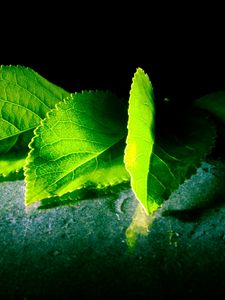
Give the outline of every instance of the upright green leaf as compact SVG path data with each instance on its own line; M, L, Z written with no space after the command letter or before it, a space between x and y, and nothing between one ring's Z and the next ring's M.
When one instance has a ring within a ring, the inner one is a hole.
M177 116L172 111L168 111L168 114L163 121L164 130L157 130L156 140L154 142L154 113L153 90L149 79L142 69L138 69L134 76L130 94L129 105L129 112L127 145L125 151L125 165L131 177L131 186L137 198L143 206L148 215L156 210L180 185L194 173L201 162L210 152L215 142L216 130L214 125L210 119L204 114L197 111L191 111L186 114L182 113Z
M148 175L150 162L154 140L154 98L152 86L147 74L145 74L143 70L138 68L134 76L130 93L128 115L129 115L128 124L128 134L126 142L125 157L124 156L125 165L131 177L131 186L137 198L143 205L147 213L149 213L148 196L147 192L148 184Z
M163 203L180 185L194 173L201 163L211 151L215 143L216 131L214 124L205 114L195 111L191 111L189 115L181 115L171 133L167 129L161 137L156 136L156 139L150 165L150 171L148 175L148 203L149 211L153 211Z
M30 146L31 150L28 157L27 164L25 172L26 176L26 205L49 197L62 195L84 187L98 187L118 183L124 180L128 180L129 176L124 168L121 153L123 152L124 144L123 140L126 131L123 120L121 102L117 97L108 92L85 92L75 94L61 103L53 110L48 115L35 132L35 136Z
M19 66L1 66L0 69L0 153L7 153L17 142L19 135L25 134L29 131L34 129L45 116L50 109L54 108L55 104L63 98L69 95L66 91L49 82L31 69Z
M225 123L225 91L220 91L218 92L209 94L200 98L196 100L195 105L211 113L217 118L224 123Z

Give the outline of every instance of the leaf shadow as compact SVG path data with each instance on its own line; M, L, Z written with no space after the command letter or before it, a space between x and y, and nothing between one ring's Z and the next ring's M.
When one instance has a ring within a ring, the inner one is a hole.
M190 208L183 209L177 210L176 209L172 210L166 210L162 212L162 216L168 216L173 217L185 223L194 222L195 222L199 221L202 217L204 215L211 212L212 211L218 210L225 206L225 198L217 196L214 200L214 201L199 207L198 206Z
M110 186L103 189L96 189L96 187L92 187L84 188L75 191L71 193L68 193L60 197L60 196L43 199L40 203L42 204L37 208L40 209L49 209L62 206L67 206L79 204L82 201L93 199L97 199L102 197L114 195L113 199L112 199L114 203L118 195L121 191L126 189L128 185L126 182L124 182L114 186ZM111 203L111 201L109 205L113 205Z
M84 201L96 197L96 192L90 190L88 191L80 191L79 194L72 196L68 194L64 195L60 197L57 196L57 197L48 198L41 200L40 205L38 208L38 209L43 210L50 209L63 206L68 206L73 205L73 206L80 203L80 201ZM67 195L69 197L66 199Z

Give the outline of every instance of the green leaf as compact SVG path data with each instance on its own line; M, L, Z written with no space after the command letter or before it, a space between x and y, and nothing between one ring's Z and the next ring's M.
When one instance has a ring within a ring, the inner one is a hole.
M164 134L160 137L156 136L156 138L152 158L150 164L150 170L148 178L148 205L149 211L153 211L163 203L181 184L193 174L194 174L201 163L211 151L215 143L216 129L213 122L209 119L207 115L196 111L191 111L186 115L180 115L174 124L174 128L166 130Z
M27 131L31 131L39 124L41 119L43 119L48 111L53 108L58 101L69 95L66 91L49 82L31 69L19 66L1 66L0 71L0 153L7 153L16 143L20 134L26 134ZM27 143L22 146L27 147Z
M224 123L225 123L225 91L220 91L218 92L209 94L200 98L196 100L195 105L211 113L217 118Z
M3 179L3 178L8 180L15 179L21 179L22 177L19 171L24 167L27 153L25 152L20 153L22 154L8 153L4 155L5 156L0 157L0 181L4 180Z
M128 134L126 142L125 155L124 160L126 168L131 177L131 186L137 198L145 209L146 213L149 213L148 194L147 195L149 166L154 142L154 98L152 86L147 74L146 75L142 69L138 68L134 76L130 93L128 115L129 115L128 124Z
M126 129L123 123L123 111L120 99L108 92L98 92L88 92L78 93L73 95L58 105L47 116L47 117L35 131L35 136L30 146L31 150L29 154L25 170L26 182L26 205L49 197L60 196L69 192L86 187L101 187L118 183L130 179L124 168L121 154L124 147L123 139L126 133Z

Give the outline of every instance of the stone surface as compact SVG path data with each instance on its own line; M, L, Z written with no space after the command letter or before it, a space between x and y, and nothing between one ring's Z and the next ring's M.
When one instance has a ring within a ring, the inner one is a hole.
M25 186L23 181L5 182L0 183L0 299L98 299L102 298L125 299L130 298L143 299L171 297L179 299L198 299L204 296L208 296L212 299L222 299L225 294L225 200L223 196L224 188L224 166L219 163L214 164L204 163L197 173L178 190L153 217L147 219L139 212L139 216L134 222L134 216L137 212L138 204L130 190L123 190L95 199L84 200L69 206L61 206L48 209L44 208L40 209L37 205L25 208L23 203Z

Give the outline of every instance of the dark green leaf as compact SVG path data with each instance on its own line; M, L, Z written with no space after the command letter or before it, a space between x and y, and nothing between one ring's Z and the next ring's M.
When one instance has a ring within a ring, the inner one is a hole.
M206 157L210 153L215 142L216 130L214 125L210 119L206 115L196 111L192 111L190 115L182 116L180 117L180 121L177 121L176 128L174 128L173 132L169 132L161 137L156 137L156 140L150 165L150 170L148 180L148 189L149 211L153 211L165 201L180 185L194 173L200 164Z
M195 105L211 113L217 118L224 123L225 123L225 91L220 91L218 92L209 94L200 98L196 100Z

